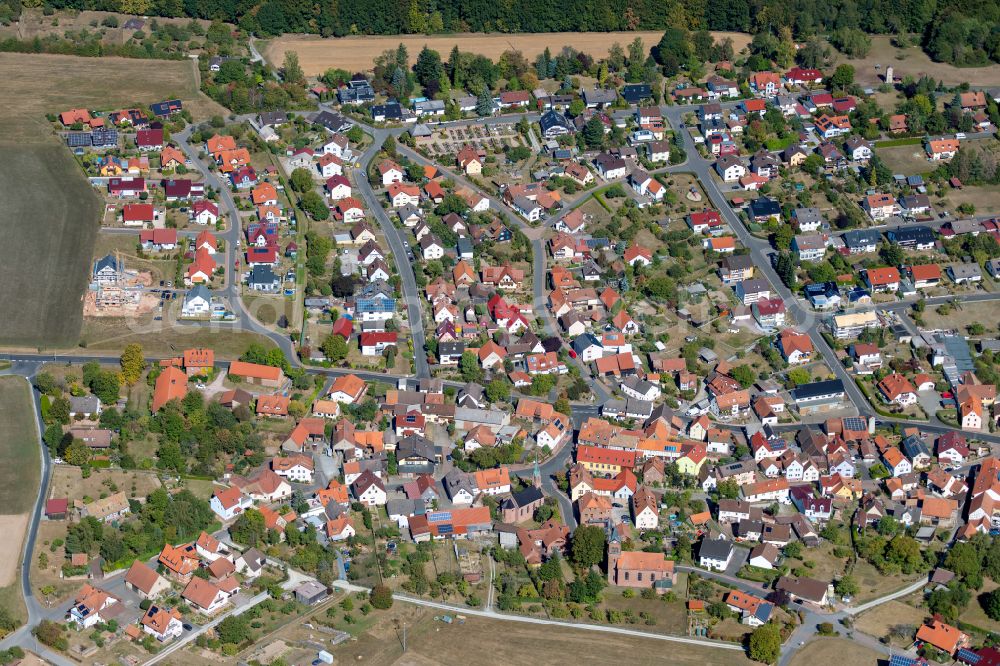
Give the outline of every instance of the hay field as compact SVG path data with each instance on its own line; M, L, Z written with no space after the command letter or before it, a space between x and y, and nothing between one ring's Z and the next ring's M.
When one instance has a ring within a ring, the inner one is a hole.
M502 34L466 33L442 35L352 36L340 38L321 38L313 36L286 35L267 42L261 52L270 63L280 67L286 51L293 50L298 53L301 66L307 75L316 76L332 66L354 72L371 69L375 58L387 49L394 49L400 43L405 43L413 59L424 45L446 56L456 44L461 51L481 54L496 61L503 52L512 49L520 50L530 62L548 46L554 54L567 45L598 58L606 56L611 45L616 42L625 47L637 37L641 37L647 49L657 43L663 35L663 31L637 31L633 32L536 33ZM740 52L749 42L751 37L747 34L715 32L716 41L729 37L733 39L735 52Z
M142 60L121 58L95 58L42 54L0 53L0 79L4 82L5 102L0 111L0 127L4 141L15 139L37 142L50 135L50 126L44 115L72 108L109 109L134 103L150 103L173 97L182 99L197 120L227 111L199 92L196 65L193 61Z
M855 66L857 83L868 86L879 86L882 82L880 77L884 72L884 68L891 65L894 69L894 76L901 77L909 75L918 79L923 73L948 85L956 85L966 82L975 87L989 87L1000 86L1000 67L995 66L960 68L949 64L932 61L918 45L905 49L898 49L891 44L889 36L873 36L871 50L864 59L851 59L839 53L836 59L837 63L847 63ZM876 72L874 64L881 64L881 70Z
M198 118L225 111L199 92L194 62L187 61L150 61L116 58L88 58L54 55L0 53L0 74L5 94L0 116L0 196L6 205L5 215L0 218L0 228L11 251L0 269L0 311L7 314L0 323L0 345L31 347L72 347L78 343L82 322L82 302L99 224L100 201L70 153L53 134L45 115L76 107L106 109L138 102L149 103L172 97L181 97Z

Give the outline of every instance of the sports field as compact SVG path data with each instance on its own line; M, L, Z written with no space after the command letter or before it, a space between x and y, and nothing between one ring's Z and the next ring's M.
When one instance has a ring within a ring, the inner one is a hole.
M0 345L34 348L76 347L82 322L82 301L97 232L100 201L69 153L53 133L45 115L76 107L106 109L138 102L148 103L179 96L198 118L225 112L198 91L195 67L191 61L150 61L116 58L89 58L53 55L0 53L0 74L5 94L0 116L0 199L6 208L0 222L7 254L0 267L0 313Z
M286 51L293 50L298 53L301 65L307 75L317 75L334 66L353 72L371 69L375 58L386 50L395 48L401 43L406 44L412 60L425 45L446 56L456 44L461 51L480 54L495 60L505 51L512 49L520 50L530 62L547 47L555 54L566 45L598 58L607 56L609 48L616 42L625 47L637 37L642 38L647 49L659 42L664 31L638 31L634 32L615 32L490 34L472 33L441 35L353 36L339 38L321 38L313 36L287 35L269 41L261 51L269 62L280 66ZM718 42L728 36L733 39L734 49L737 53L749 43L751 37L744 33L713 33Z

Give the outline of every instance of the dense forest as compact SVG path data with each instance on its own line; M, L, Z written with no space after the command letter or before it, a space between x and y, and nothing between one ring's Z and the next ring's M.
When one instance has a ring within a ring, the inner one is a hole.
M433 33L470 31L501 32L608 31L677 28L719 30L780 34L789 29L796 39L848 30L896 35L901 43L907 43L914 34L932 58L960 65L980 65L1000 60L1000 0L767 0L550 0L542 3L529 0L343 0L316 3L304 0L46 0L49 7L121 11L125 13L226 20L263 36L290 32L318 33L324 35ZM41 0L1 0L12 9L3 14L17 13L21 5L38 6Z

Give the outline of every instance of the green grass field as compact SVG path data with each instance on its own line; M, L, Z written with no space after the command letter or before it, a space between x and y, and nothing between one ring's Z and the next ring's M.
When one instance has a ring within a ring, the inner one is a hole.
M27 513L32 509L37 496L40 476L39 459L39 442L29 385L23 378L12 376L0 377L0 459L5 463L0 469L0 506L4 506L4 515L0 515L0 525L7 525L8 532L0 551L0 573L2 577L0 591L0 603L22 621L27 619L17 575L19 568L24 526L27 522ZM13 529L23 532L14 535Z
M4 463L0 468L0 505L6 514L18 514L30 510L34 504L40 477L38 436L34 415L34 406L30 396L28 383L23 378L11 376L0 377L0 458Z

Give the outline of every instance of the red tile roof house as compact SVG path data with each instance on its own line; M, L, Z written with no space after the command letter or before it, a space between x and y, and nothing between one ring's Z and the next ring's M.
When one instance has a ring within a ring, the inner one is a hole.
M145 178L118 177L108 179L108 191L110 196L114 196L119 198L132 197L136 197L146 191Z
M229 367L228 373L229 377L245 381L251 384L258 384L266 387L277 388L282 384L284 377L281 368L240 361L233 361Z
M636 551L622 552L620 542L612 541L608 547L608 582L616 586L649 589L654 589L661 594L670 589L676 581L674 562L667 560L663 552L644 552Z
M871 268L864 271L864 278L865 282L873 292L896 292L899 287L900 275L898 269L894 267L885 267L883 268Z
M141 226L153 223L155 215L153 204L141 203L130 203L123 206L121 215L123 226ZM176 229L172 230L173 231L176 244ZM139 242L143 242L141 234ZM160 231L169 231L165 229Z
M885 376L878 384L879 391L888 402L894 403L904 407L916 403L918 398L916 391L911 382L901 374L894 373Z
M162 151L164 135L163 129L146 129L144 130L138 130L136 136L136 144L139 150L144 152L151 151Z
M228 603L231 593L224 591L220 586L203 579L195 577L188 584L181 595L203 614L212 614L219 610Z
M145 251L169 251L175 249L177 245L177 228L164 228L162 229L144 229L140 231L139 238L140 243Z
M143 599L152 599L157 597L170 589L169 582L146 564L136 559L126 574L124 579L126 587L135 592Z

